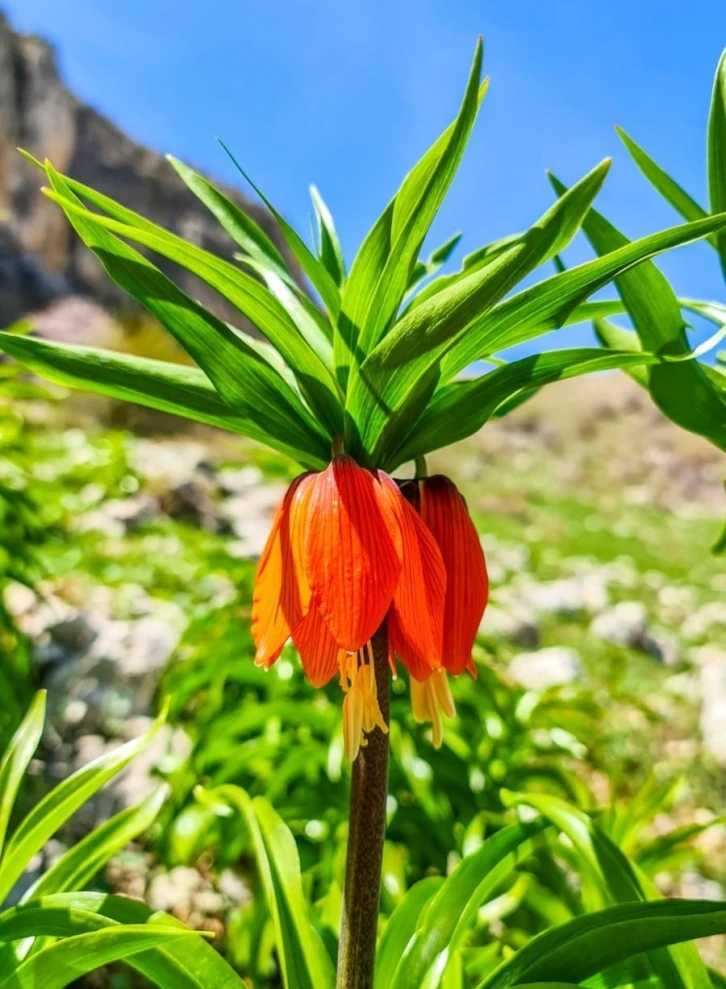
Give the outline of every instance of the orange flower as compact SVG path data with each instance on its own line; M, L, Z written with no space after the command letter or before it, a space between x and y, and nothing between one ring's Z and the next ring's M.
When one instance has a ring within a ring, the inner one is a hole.
M442 670L432 670L424 664L407 664L411 675L411 694L413 714L417 721L432 723L434 747L439 747L443 737L441 714L454 718L455 709L444 670L456 676L467 670L476 677L472 652L477 633L488 599L488 578L483 550L477 532L469 515L466 503L451 480L441 474L402 483L402 493L415 508L434 537L442 555L446 577L443 625Z
M401 662L433 669L441 666L445 586L444 562L434 537L385 472L362 469L348 456L339 456L322 473L302 475L292 483L277 514L259 565L253 597L252 632L256 647L256 664L270 668L290 638L299 651L306 676L316 686L323 686L339 672L346 696L344 706L346 753L354 758L365 735L376 727L387 730L378 708L370 640L387 617Z
M405 484L407 498L388 474L359 467L349 456L338 456L323 472L303 474L293 481L276 516L258 568L253 598L252 625L257 664L270 669L290 638L298 650L307 678L316 686L324 686L338 673L345 696L343 707L345 752L354 759L367 734L377 728L388 731L377 702L371 638L387 619L391 664L398 657L411 674L415 717L433 721L435 742L441 738L439 709L453 717L453 705L443 668L455 673L471 668L471 649L486 598L486 571L479 542L461 496L445 477Z

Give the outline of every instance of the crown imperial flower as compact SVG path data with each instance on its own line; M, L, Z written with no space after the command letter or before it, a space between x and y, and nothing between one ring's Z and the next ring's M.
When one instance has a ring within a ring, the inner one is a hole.
M345 454L335 458L323 472L302 474L292 482L277 513L258 568L253 598L252 628L258 665L271 668L289 639L295 644L310 683L320 688L338 674L345 696L343 706L345 752L353 760L368 733L377 728L388 731L378 705L371 639L386 620L392 669L399 659L411 675L415 718L433 722L435 744L442 740L440 711L450 717L455 713L445 673L474 672L471 651L487 597L486 569L480 543L464 502L452 482L439 476L398 486L384 471L364 469Z

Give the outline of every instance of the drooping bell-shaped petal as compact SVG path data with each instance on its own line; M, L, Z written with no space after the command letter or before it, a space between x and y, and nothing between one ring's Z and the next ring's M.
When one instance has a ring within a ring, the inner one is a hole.
M443 630L446 575L442 555L433 535L393 481L386 475L379 471L382 494L397 521L401 536L402 554L402 568L388 617L388 625L392 648L413 676L423 672L426 677L430 669L440 667L442 663Z
M420 480L420 510L422 519L435 538L443 558L447 578L444 617L443 666L457 676L467 668L473 670L472 651L478 628L488 600L488 579L484 555L477 532L470 517L464 500L453 483L441 474Z
M252 633L256 648L255 664L269 668L275 662L291 633L308 611L310 599L310 591L302 565L303 536L306 526L307 503L313 476L306 473L292 482L274 519L272 529L260 559L254 585L252 615Z
M390 605L401 570L401 544L397 523L381 494L381 483L373 473L360 467L348 455L334 458L326 470L314 477L308 507L308 524L304 552L305 572L314 600L338 645L349 652L355 652L364 646L381 624Z
M317 605L311 603L306 615L292 631L293 642L299 653L305 674L312 685L316 687L321 687L328 683L340 670L340 660L347 655L337 644L321 615Z

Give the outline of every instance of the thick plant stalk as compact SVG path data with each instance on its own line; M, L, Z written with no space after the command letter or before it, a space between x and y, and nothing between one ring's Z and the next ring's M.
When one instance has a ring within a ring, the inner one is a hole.
M353 766L352 775L346 869L338 962L337 989L372 989L373 985L383 846L385 834L388 775L389 739L379 728L367 736L367 745L361 749ZM372 639L378 703L385 722L389 724L389 691L390 671L388 659L388 634L385 622Z

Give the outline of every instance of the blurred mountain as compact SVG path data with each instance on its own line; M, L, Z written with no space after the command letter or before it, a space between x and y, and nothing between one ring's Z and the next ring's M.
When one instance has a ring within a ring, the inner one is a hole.
M229 258L235 247L208 211L185 187L162 156L134 142L98 112L81 102L66 87L60 77L53 48L41 37L16 34L0 12L0 327L30 313L55 308L60 300L87 299L115 315L133 310L133 303L109 279L94 256L78 240L59 209L39 192L44 177L16 152L21 146L42 160L48 157L59 170L97 189L199 245ZM239 325L241 317L203 283L170 263L157 259L158 265L188 293L224 318ZM233 189L223 190L263 227L289 261L289 254L273 218L262 206L252 202ZM64 319L46 319L51 335L62 336ZM72 336L77 340L87 335L74 325ZM83 302L81 312L90 312L95 308ZM77 315L80 307L76 304L69 309Z

